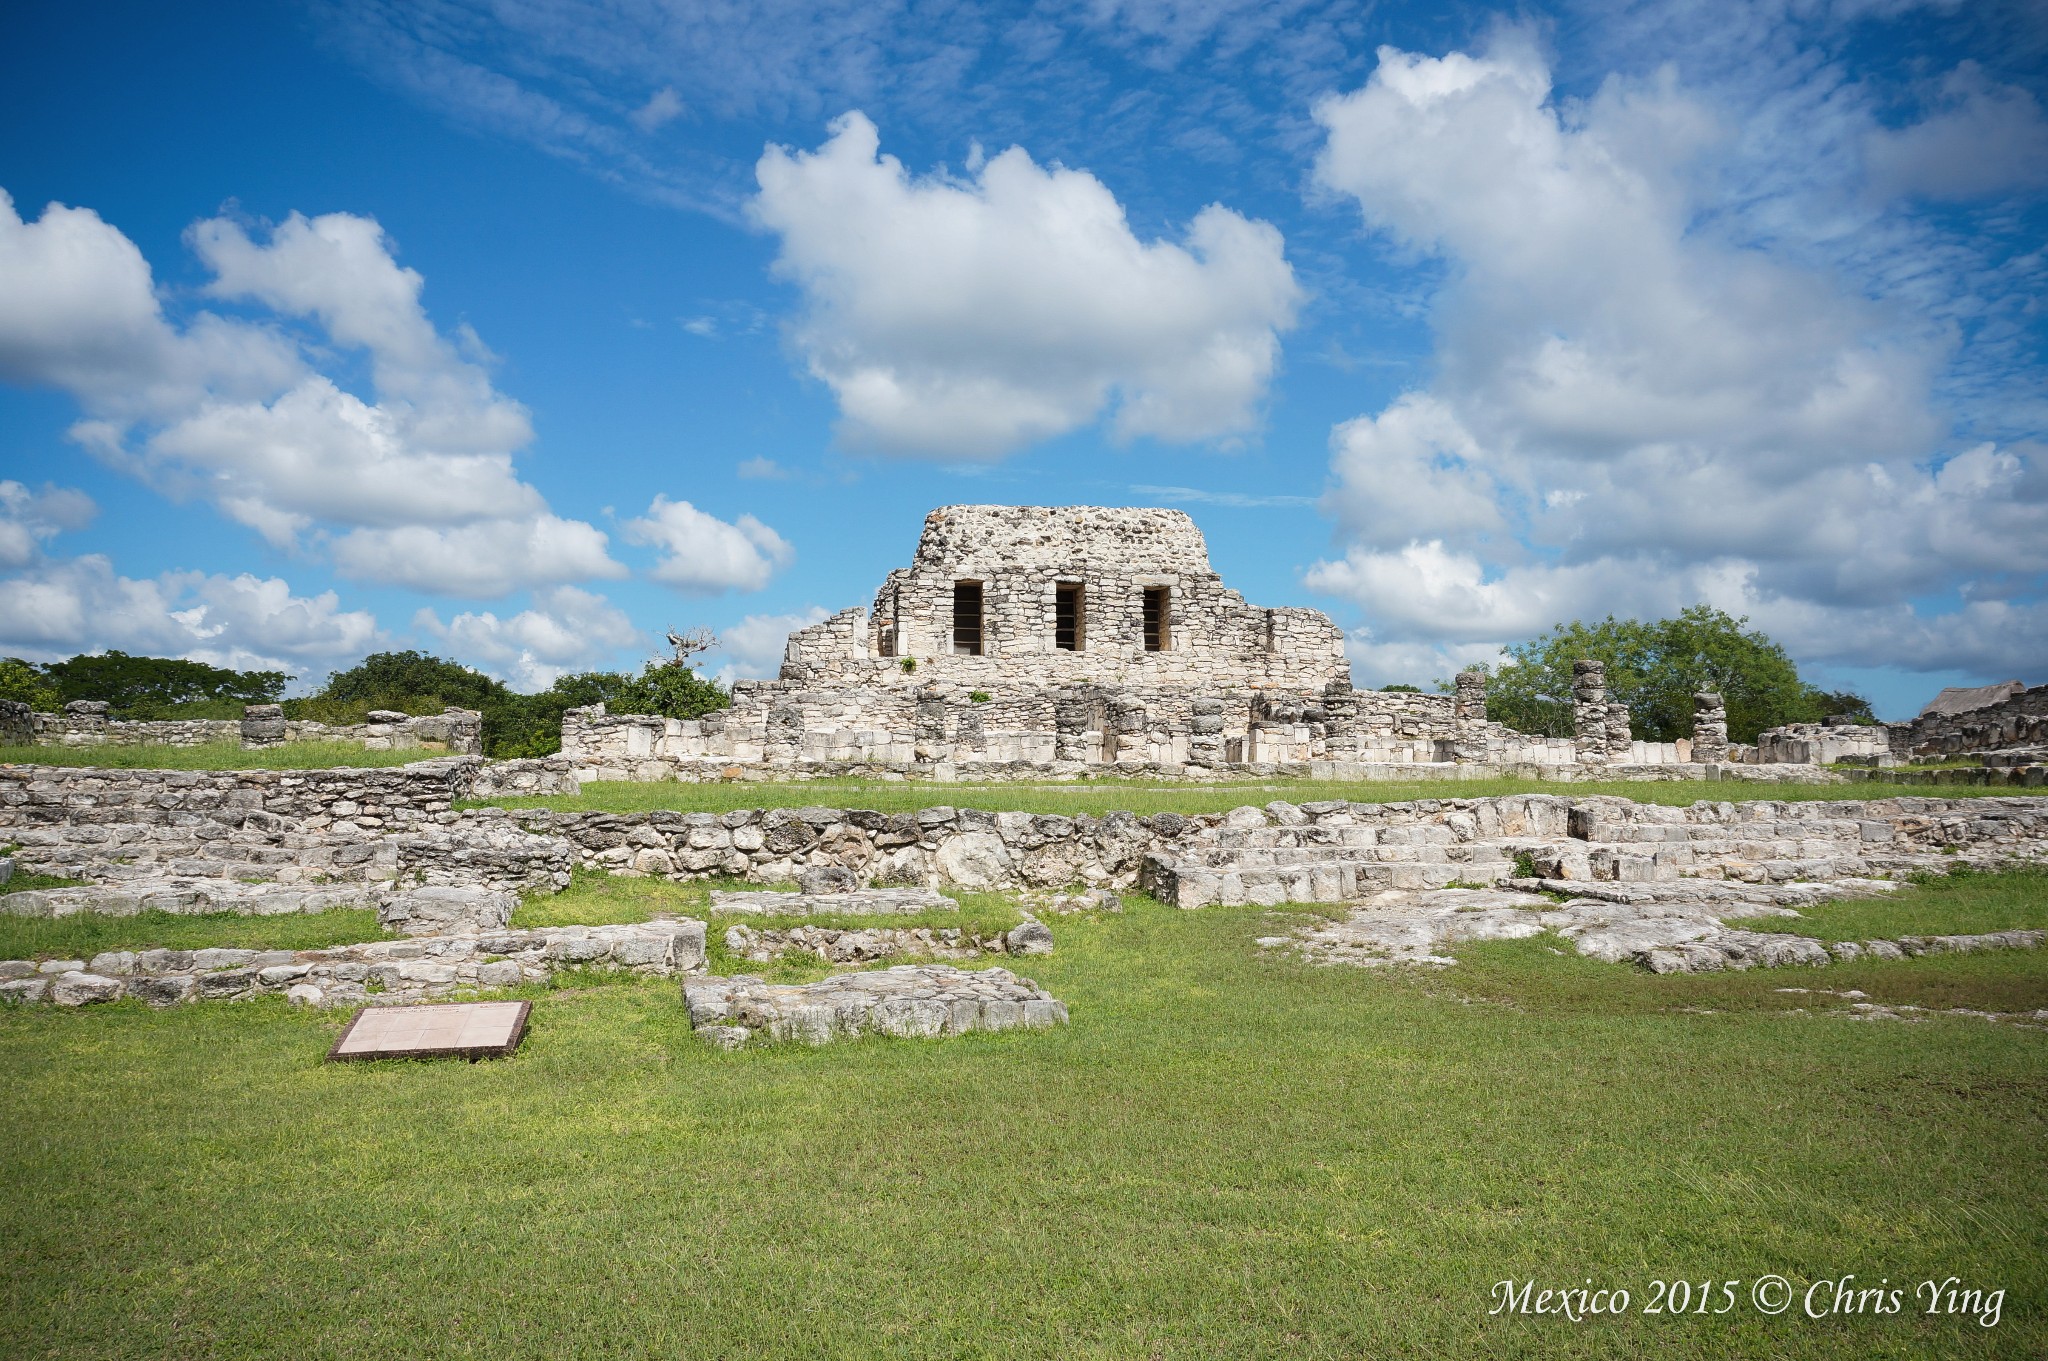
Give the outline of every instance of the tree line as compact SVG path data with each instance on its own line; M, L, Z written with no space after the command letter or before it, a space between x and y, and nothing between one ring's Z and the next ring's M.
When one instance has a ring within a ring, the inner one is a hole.
M603 702L613 711L693 718L730 705L727 689L681 662L650 660L639 673L592 671L561 676L547 690L525 695L470 667L414 650L373 654L352 668L331 673L320 690L306 697L281 698L290 677L284 672L235 670L179 659L136 657L115 650L41 665L16 658L0 660L0 698L25 702L38 711L53 712L75 699L106 701L111 717L129 720L238 719L250 703L281 703L287 717L339 725L363 722L372 709L433 715L452 705L482 712L485 754L502 758L548 755L560 749L560 723L567 709Z

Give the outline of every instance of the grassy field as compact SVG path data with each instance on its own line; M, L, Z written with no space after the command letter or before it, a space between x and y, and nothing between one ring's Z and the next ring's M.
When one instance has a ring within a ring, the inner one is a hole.
M338 909L320 913L257 917L223 913L187 915L150 911L127 917L80 915L56 919L0 915L0 959L90 959L94 954L109 950L236 948L304 950L394 937L381 929L371 909Z
M124 769L219 770L244 769L322 769L340 767L387 767L443 756L445 752L421 749L377 751L346 742L295 742L279 747L244 751L238 743L228 742L185 747L155 746L45 747L0 746L0 763Z
M1739 921L1743 929L1797 934L1824 940L1894 939L1902 935L1975 934L2011 929L2048 929L2048 864L1987 874L1962 865L1946 874L1915 876L1915 887L1890 900L1831 903L1803 909L1797 918L1766 917Z
M1283 800L1297 803L1324 800L1387 802L1534 793L1564 796L1614 795L1646 803L1683 806L1699 801L1871 799L2011 794L2028 792L1974 787L1772 784L1726 781L1564 783L1492 778L1409 782L1341 782L1289 780L1220 784L1102 780L1070 783L994 784L824 780L784 783L589 782L580 795L493 799L457 805L548 808L563 811L631 812L657 810L721 812L745 808L818 806L906 813L938 805L1074 815L1113 811L1207 813Z
M2011 1011L2048 1005L2048 957L2034 952L1664 978L1578 959L1547 939L1462 947L1460 966L1438 972L1317 968L1254 947L1289 918L1256 908L1177 912L1135 897L1126 913L1053 920L1059 950L1023 968L1070 1004L1073 1024L1053 1032L716 1052L690 1035L673 981L538 990L528 1041L506 1062L323 1065L341 1017L265 1003L0 1012L0 1334L16 1356L593 1356L706 1357L2041 1356L2048 1346L2048 1033L1966 1018L1857 1023L1834 997L1780 988L1860 989L1879 1001ZM2018 874L1914 891L1906 900L1825 913L1914 914L1919 931L2039 918L2042 880ZM1763 1316L1748 1301L1763 1274L1902 1287L1903 1312L1882 1317ZM1491 1315L1499 1280L1581 1285L1629 1289L1629 1314L1583 1321ZM1912 1286L1949 1277L2005 1295L1997 1327L1918 1311ZM1726 1315L1645 1315L1657 1279L1742 1283ZM645 882L563 896L589 918L663 909L680 889Z

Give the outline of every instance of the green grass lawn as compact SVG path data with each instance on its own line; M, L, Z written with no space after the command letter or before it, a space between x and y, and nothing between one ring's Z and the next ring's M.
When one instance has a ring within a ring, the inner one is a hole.
M1856 1023L1791 986L1864 989L1875 1000L2008 1011L2048 1005L2048 956L2028 952L1668 978L1589 962L1544 939L1460 947L1461 965L1437 972L1313 967L1254 947L1292 916L1251 908L1177 912L1135 897L1126 913L1053 920L1059 950L1021 968L1070 1004L1073 1023L1057 1031L718 1052L691 1036L673 980L538 990L528 1039L514 1059L481 1063L322 1064L343 1015L295 1013L273 1002L0 1012L0 1335L19 1356L785 1357L2042 1356L2048 1343L2048 1033L1965 1018ZM1763 1317L1747 1306L1747 1283L1765 1273L1906 1287L1906 1311L1889 1317ZM1631 1314L1587 1321L1489 1316L1495 1282L1579 1283L1630 1289ZM1997 1328L1916 1312L1911 1284L1950 1276L2007 1294ZM1725 1316L1643 1316L1653 1279L1741 1280L1741 1306ZM2018 877L1980 888L2036 911L2039 882ZM1925 922L1951 921L1962 898L1919 889Z
M86 959L107 950L192 949L215 947L299 950L394 938L379 927L374 910L336 909L320 913L256 917L225 913L185 915L151 911L123 918L85 914L57 919L0 915L0 959Z
M386 767L445 756L447 752L422 749L377 751L344 742L295 742L279 747L245 751L236 742L183 747L161 746L40 747L0 746L0 762L93 768L199 770L264 769L290 770L344 767Z
M1902 935L1973 934L2020 928L2048 928L2048 864L2029 868L1989 873L1961 866L1946 874L1916 876L1915 886L1890 899L1829 903L1802 909L1798 918L1767 917L1737 921L1743 929L1798 934L1824 940L1894 939Z
M1110 780L1043 784L993 784L828 780L774 783L589 782L578 796L545 796L474 801L457 807L485 806L548 808L563 811L631 812L661 810L720 812L746 808L818 806L905 813L939 805L1074 815L1113 811L1207 813L1282 800L1298 803L1321 800L1388 802L1535 793L1572 797L1614 795L1646 803L1683 806L1699 801L1874 799L1892 797L1939 797L2010 794L2015 791L1966 786L1816 785L1720 781L1567 783L1491 778L1408 782L1345 782L1289 780L1218 784Z

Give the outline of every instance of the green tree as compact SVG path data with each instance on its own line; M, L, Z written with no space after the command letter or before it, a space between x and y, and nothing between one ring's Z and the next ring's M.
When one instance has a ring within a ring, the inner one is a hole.
M1521 731L1555 736L1572 732L1571 691L1572 662L1584 658L1605 662L1609 698L1629 706L1634 734L1645 741L1669 741L1692 734L1694 691L1717 690L1727 703L1730 739L1751 743L1762 730L1793 722L1813 722L1837 713L1869 719L1869 704L1854 694L1825 692L1804 682L1783 648L1747 622L1700 604L1672 618L1651 622L1608 618L1594 625L1579 621L1557 625L1545 635L1506 650L1504 664L1492 670L1488 691L1489 716Z
M189 660L134 656L115 650L95 655L80 655L41 668L65 701L81 699L106 701L114 718L145 719L175 716L238 716L244 704L276 702L289 678L283 671L238 671Z
M317 699L408 712L437 712L448 705L484 710L512 693L503 683L468 667L413 650L372 654L352 668L331 674ZM434 701L432 708L407 709L407 702L419 707Z
M36 712L54 712L61 706L62 700L59 690L35 665L18 658L0 659L0 699L26 703Z

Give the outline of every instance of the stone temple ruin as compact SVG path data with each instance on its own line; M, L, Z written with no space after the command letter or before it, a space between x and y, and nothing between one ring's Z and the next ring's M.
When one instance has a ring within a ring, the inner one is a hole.
M1626 707L1610 699L1599 662L1580 662L1574 680L1574 737L1523 734L1488 718L1483 673L1461 673L1452 696L1353 689L1340 628L1316 609L1251 606L1213 571L1201 532L1185 514L1170 509L958 505L930 512L910 566L888 573L869 609L851 608L790 635L778 679L736 683L731 708L690 721L580 709L564 718L562 757L586 779L697 780L855 775L939 779L1069 778L1087 773L1186 778L1251 774L1353 779L1487 773L1549 777L1700 778L1733 763L1746 778L1806 778L1819 763L1884 764L1917 750L1904 725L1802 725L1770 732L1754 747L1730 746L1721 696L1699 694L1693 738L1665 744L1633 740Z

